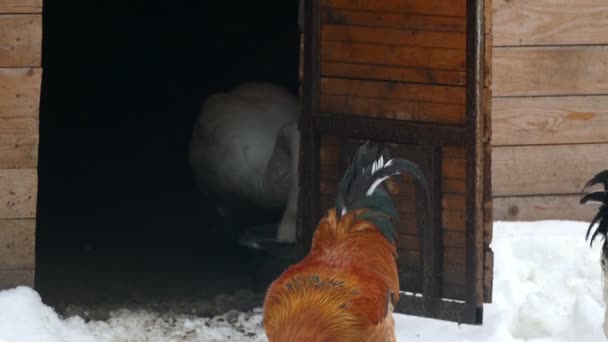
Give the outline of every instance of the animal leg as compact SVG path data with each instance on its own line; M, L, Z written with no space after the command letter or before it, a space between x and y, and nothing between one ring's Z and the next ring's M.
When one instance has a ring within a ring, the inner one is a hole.
M300 136L296 120L284 126L280 132L280 137L288 143L290 155L290 176L289 189L286 207L279 225L276 240L282 242L296 242L296 236L297 205L299 190L299 148Z

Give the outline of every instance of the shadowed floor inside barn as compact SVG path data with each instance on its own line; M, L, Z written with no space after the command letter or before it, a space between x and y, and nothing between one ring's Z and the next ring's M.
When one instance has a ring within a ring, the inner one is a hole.
M217 300L217 296L241 290L257 291L255 274L257 265L249 252L235 247L225 235L211 200L197 188L187 161L187 151L193 125L205 97L217 91L225 91L244 81L256 80L273 82L297 93L299 37L297 22L297 3L274 0L251 2L184 0L173 1L103 1L95 4L72 1L44 3L43 77L40 120L40 144L36 286L45 301L59 308L71 305L153 305L172 302ZM279 221L280 216L261 213L247 223L253 225ZM258 301L262 297L241 293Z

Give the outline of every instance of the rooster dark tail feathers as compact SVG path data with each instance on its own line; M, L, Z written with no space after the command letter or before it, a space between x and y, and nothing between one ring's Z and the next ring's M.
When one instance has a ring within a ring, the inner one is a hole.
M384 181L393 176L406 172L412 175L422 186L425 192L427 203L430 207L430 189L426 178L417 164L411 161L397 158L390 159L388 150L378 143L373 144L368 141L359 148L339 184L338 194L336 202L336 213L339 217L350 211L364 208L371 209L361 215L360 219L367 220L375 224L389 241L394 244L394 225L398 221L399 216L391 197L383 184Z
M580 200L580 204L586 204L592 202L601 204L597 214L592 220L588 228L586 235L586 239L588 241L591 230L596 223L598 224L596 229L590 239L590 244L592 247L594 239L600 234L604 239L603 249L607 249L607 243L606 239L608 234L608 170L604 170L596 175L587 183L583 189L583 192L588 190L589 188L598 184L602 184L604 186L604 190L591 192L584 195Z

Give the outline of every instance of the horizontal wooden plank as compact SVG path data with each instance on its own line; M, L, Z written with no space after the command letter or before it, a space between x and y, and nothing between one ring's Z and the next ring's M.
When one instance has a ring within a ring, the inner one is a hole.
M42 16L38 14L18 14L14 15L0 15L0 67L37 67L41 65L42 47Z
M455 71L464 71L466 67L465 64L466 55L464 50L449 50L441 48L413 47L409 46L387 45L383 45L364 43L328 41L321 41L321 60L328 62L338 62L357 63L387 66L396 66Z
M36 223L35 219L23 219L21 220L0 220L0 270L8 270L31 269L35 268L35 229Z
M449 1L441 0L359 0L355 1L349 0L325 0L323 5L333 8L360 10L382 12L420 14L434 15L439 16L466 16L466 1L462 0L453 0Z
M0 0L0 13L42 13L42 0Z
M464 159L466 155L466 151L464 147L462 146L444 146L443 149L442 154L444 158L457 158Z
M463 71L452 71L424 69L409 67L387 66L339 62L327 62L321 62L321 75L330 77L341 78L353 78L367 80L382 80L444 85L464 86L466 80L466 73Z
M427 102L451 104L465 104L466 97L465 88L461 87L456 87L390 82L357 80L330 78L321 78L321 93L327 95L358 97L368 98L419 101L420 102Z
M466 159L462 158L448 158L444 157L442 160L442 177L444 178L462 180L466 179Z
M561 47L518 47L514 48L498 47L493 50L493 96L523 96L608 94L608 69L605 64L608 59L608 46L565 46Z
M466 192L466 183L464 179L463 180L451 179L444 179L446 178L442 179L442 191L443 193L454 194L465 194Z
M456 17L404 14L393 12L375 12L339 9L328 7L321 7L322 24L356 25L356 26L377 27L405 29L419 31L456 32L466 32L466 21L465 17Z
M34 287L35 277L35 271L32 269L28 270L0 270L0 290L13 288L19 286L23 286Z
M548 196L499 197L493 199L493 216L496 221L524 221L547 220L568 220L589 221L593 218L597 211L597 206L579 204L580 195L551 195Z
M465 110L464 105L456 104L433 103L401 100L372 98L354 97L346 95L321 95L321 112L357 116L372 117L396 120L401 120L450 124L464 124L465 120Z
M383 28L348 25L338 25L328 24L321 27L321 39L327 41L333 41L354 42L388 45L414 46L419 47L429 47L466 50L466 38L464 33L458 32L447 32L427 31L409 30L390 28Z
M404 144L422 144L452 146L463 146L465 141L466 131L464 126L423 123L408 121L387 120L381 119L351 116L347 121L341 116L328 113L322 113L312 117L312 128L320 135L336 135L351 138L376 140Z
M442 200L442 207L443 209L452 210L458 210L456 211L465 210L466 208L466 199L465 195L453 194L444 194Z
M10 219L35 218L36 212L37 190L37 169L0 169L0 219Z
M492 144L497 145L555 144L608 142L608 136L606 128L608 124L608 96L568 96L564 97L529 97L495 98L492 104Z
M0 68L0 117L38 117L40 100L40 96L42 72L41 68Z
M608 2L601 0L578 0L574 2L570 0L493 0L493 37L495 45L560 45L565 44L569 45L584 44L608 44Z
M466 223L466 210L443 210L442 212L443 228L452 231L456 231L463 232L465 231Z
M416 251L420 251L420 242L418 236L415 234L405 234L398 232L396 240L398 248ZM442 243L443 247L458 248L465 248L465 236L464 232L453 232L449 231L442 234Z
M320 150L320 163L323 165L338 165L340 158L340 146L336 145L321 145Z
M549 145L527 146L506 146L493 148L492 163L492 188L494 196L542 195L557 194L572 194L579 193L587 181L596 173L607 168L606 162L608 158L608 144L583 144L579 145Z
M38 160L38 118L0 118L0 169L36 168Z
M460 247L444 247L442 253L443 265L465 265L465 249ZM419 265L420 255L419 249L415 249L399 248L397 252L398 252L398 260L405 262L411 267L415 265Z

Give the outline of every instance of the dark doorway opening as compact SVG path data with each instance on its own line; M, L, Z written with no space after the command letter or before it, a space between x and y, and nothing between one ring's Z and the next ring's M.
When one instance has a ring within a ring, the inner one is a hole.
M37 288L46 302L59 308L69 305L123 304L145 304L176 300L207 299L239 289L255 289L246 252L226 242L211 203L197 188L187 161L187 150L192 128L204 98L212 93L229 89L241 82L253 80L270 81L297 93L299 37L296 1L275 0L226 2L222 0L128 1L45 1L44 16L43 64L44 71L41 99L38 223L37 228Z

